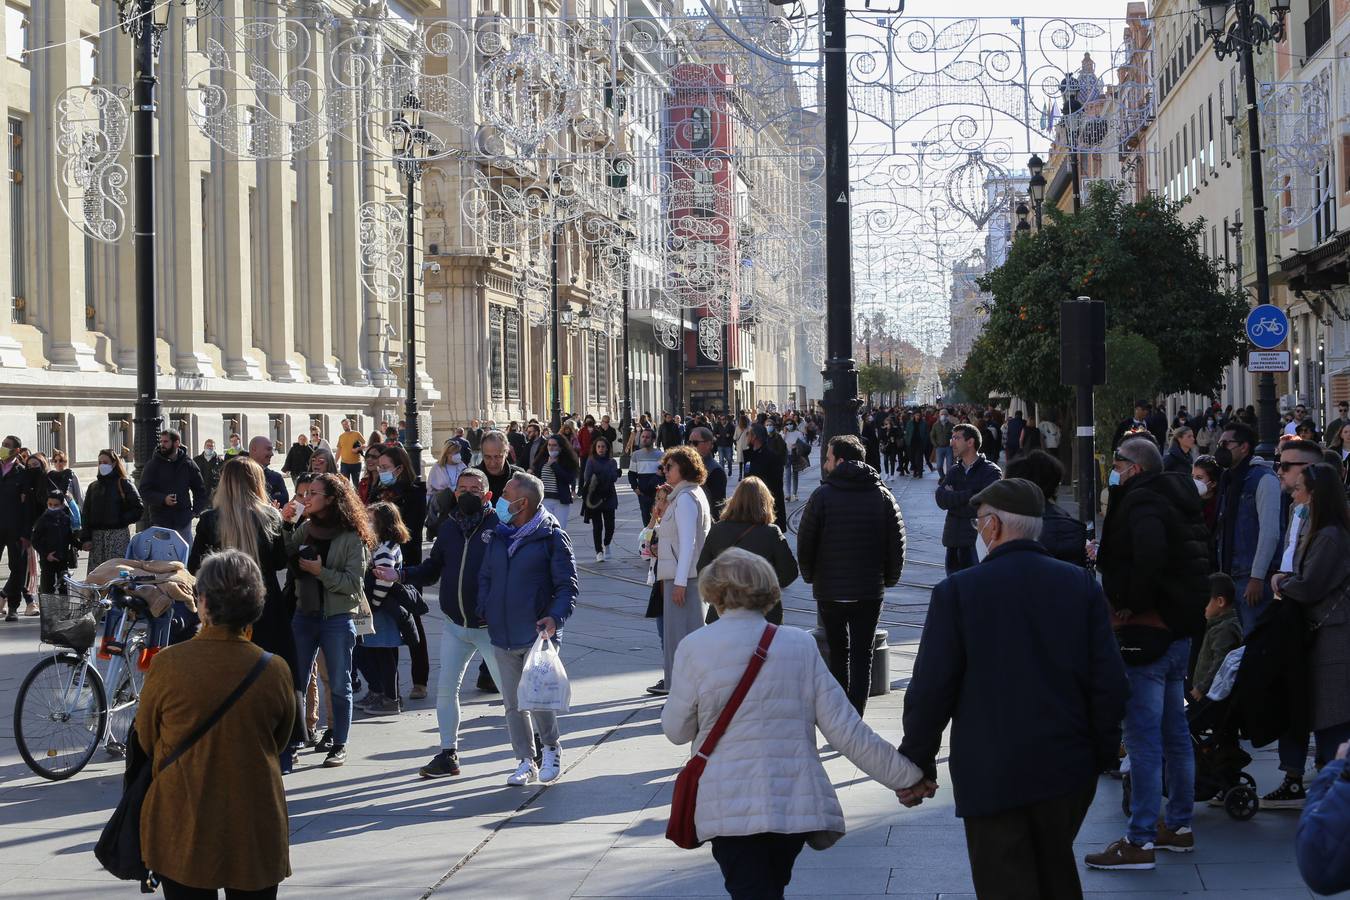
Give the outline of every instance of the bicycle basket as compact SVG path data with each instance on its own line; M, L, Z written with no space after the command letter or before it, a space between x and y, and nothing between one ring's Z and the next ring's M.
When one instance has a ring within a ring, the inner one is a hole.
M39 594L38 599L40 614L40 638L44 642L82 652L92 646L96 638L99 622L101 607L94 596L73 590L69 595Z

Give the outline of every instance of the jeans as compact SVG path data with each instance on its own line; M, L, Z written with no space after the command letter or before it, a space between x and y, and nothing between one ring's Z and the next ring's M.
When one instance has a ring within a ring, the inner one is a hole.
M318 650L322 648L328 676L332 707L332 719L330 723L335 743L345 745L349 735L352 716L352 662L356 636L351 614L341 614L327 617L297 612L292 622L296 645L297 672L305 674L295 676L295 689L303 693L307 688L308 676Z
M978 557L974 545L966 547L948 547L946 551L945 571L948 576L977 565Z
M732 473L733 463L733 448L729 445L727 446L719 446L717 449L717 455L719 463L728 474Z
M475 652L481 654L496 685L502 685L497 658L493 650L486 628L468 628L447 620L441 637L440 666L436 690L436 712L441 748L456 749L461 715L459 692L469 664Z
M936 449L937 469L939 476L945 476L946 472L953 466L953 454L951 446L941 446Z
M543 711L524 711L519 709L517 696L525 658L531 648L508 650L493 646L493 651L501 677L498 682L503 700L509 735L516 760L533 760L535 753L534 733L536 724L543 746L556 748L559 744L559 731L556 713Z
M590 514L595 552L600 553L612 543L615 531L615 510L592 510Z
M1172 830L1192 824L1194 800L1195 764L1184 699L1184 683L1189 655L1189 638L1172 642L1163 656L1151 663L1126 667L1131 691L1126 707L1124 726L1124 742L1130 758L1131 792L1131 813L1126 836L1132 843L1141 846L1155 840L1161 804L1163 769L1166 765L1169 793L1164 821Z
M339 463L339 469L341 475L348 478L355 485L359 483L362 471L362 464L359 462L352 464Z
M1273 600L1273 593L1268 582L1264 583L1262 598L1259 604L1255 607L1249 606L1243 594L1250 579L1249 574L1240 575L1234 574L1233 579L1236 589L1236 609L1242 628L1244 640L1250 635L1260 618L1268 608Z
M883 601L879 598L871 601L849 602L819 601L820 619L825 630L829 654L829 666L832 673L844 689L852 705L862 716L870 692L873 643Z
M797 494L799 482L799 474L793 463L790 455L784 469L784 479L785 495L794 496Z
M807 834L761 833L741 836L719 836L711 838L712 853L722 872L726 891L733 900L781 900L784 896L784 890L791 880L793 866L805 843Z
M562 529L566 531L569 521L572 504L564 504L554 499L546 498L543 502L544 508L548 510L558 521Z

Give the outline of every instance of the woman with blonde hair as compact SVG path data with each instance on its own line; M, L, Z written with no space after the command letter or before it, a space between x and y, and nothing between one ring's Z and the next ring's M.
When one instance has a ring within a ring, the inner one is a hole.
M774 500L767 486L757 476L750 476L739 483L723 511L720 520L711 526L696 566L701 571L726 550L737 547L762 557L772 565L777 576L779 588L785 588L798 578L799 568L787 539L775 524ZM781 625L783 620L782 606L780 601L767 612L766 620ZM719 618L716 609L710 606L705 621L710 624Z
M269 502L262 468L248 456L234 456L223 465L210 508L199 519L188 560L188 569L195 575L208 555L226 549L239 550L256 563L261 571L265 592L264 609L251 630L251 639L260 647L282 658L294 670L296 657L291 621L277 573L287 567L287 556L280 513Z
M729 895L736 900L782 897L797 857L806 844L819 851L833 845L845 832L844 813L817 749L817 728L833 748L886 787L896 791L916 785L924 778L920 769L864 723L830 671L809 633L766 623L765 614L782 600L777 575L766 560L735 546L723 552L700 573L703 595L722 616L717 622L686 636L675 655L673 686L662 713L662 730L673 744L691 744L699 753L751 660L762 648L763 664L708 759L698 788L695 827L699 841L710 841Z

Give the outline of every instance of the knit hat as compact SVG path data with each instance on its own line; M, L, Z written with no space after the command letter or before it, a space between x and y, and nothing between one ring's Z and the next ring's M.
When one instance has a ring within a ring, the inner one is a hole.
M1031 481L1020 478L1008 478L996 482L975 495L970 502L974 508L985 505L1002 512L1039 518L1044 514L1045 500L1041 489Z

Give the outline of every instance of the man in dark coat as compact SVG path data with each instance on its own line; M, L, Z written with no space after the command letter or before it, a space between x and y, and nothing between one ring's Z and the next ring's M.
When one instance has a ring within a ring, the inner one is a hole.
M872 648L885 588L898 583L903 564L905 534L903 519L894 497L874 469L864 464L865 449L857 436L847 435L831 438L822 468L822 482L807 501L798 534L798 561L803 580L811 584L827 639L831 672L844 688L853 706L862 714L870 691Z
M302 474L308 472L310 463L314 450L308 445L307 438L304 434L300 434L289 450L283 463L282 472L291 476L293 482ZM206 477L206 471L202 470L204 480ZM197 463L201 470L201 462Z
M480 451L482 455L482 463L481 468L488 480L488 488L494 499L501 496L506 484L515 473L527 469L528 463L524 466L516 466L507 462L508 443L504 434L498 431L485 433L480 442Z
M8 575L3 588L3 599L7 602L6 621L16 621L28 570L26 542L29 538L32 524L30 494L36 488L30 474L22 463L16 459L16 453L22 445L19 438L13 435L5 437L0 446L0 549L7 557Z
M715 440L711 427L699 426L692 430L689 442L701 456L708 474L701 486L708 502L712 521L718 521L725 505L727 493L727 474L717 459L715 449Z
M904 706L902 752L925 772L925 783L899 793L910 806L935 792L943 731L951 721L950 767L956 815L963 819L975 891L980 896L1014 896L1042 898L1081 897L1081 887L1072 845L1095 794L1098 774L1116 759L1128 685L1100 587L1086 570L1052 559L1038 541L1044 500L1039 488L1022 478L999 481L974 497L981 538L990 549L982 563L945 579L934 588Z
M166 430L160 433L158 451L145 465L140 482L141 495L150 512L151 524L177 531L190 546L192 542L192 521L208 506L208 499L201 474L181 444L181 437L176 431Z
M1004 472L1005 478L1023 478L1037 485L1046 499L1039 542L1057 559L1080 566L1086 566L1086 528L1084 524L1053 501L1064 476L1064 466L1051 454L1043 450L1034 450L1021 456L1006 465Z
M657 433L658 441L663 449L668 449L680 445L683 441L682 432L679 424L675 422L673 413L665 412Z
M209 504L214 495L214 491L219 481L221 469L225 460L215 451L215 441L209 438L203 442L202 452L192 459L202 476L205 491Z
M262 468L269 499L279 508L290 502L284 476L270 467L274 454L274 446L270 438L263 436L256 436L249 441L248 451L249 457ZM420 520L419 518L411 527L415 530Z
M943 546L947 548L945 568L949 576L972 566L977 562L975 518L976 512L970 501L975 495L1002 477L1000 469L979 452L981 441L980 432L972 425L962 423L954 427L950 441L954 457L954 463L940 480L935 496L937 505L946 511L942 540Z
M1161 407L1150 406L1150 411L1147 418L1147 426L1160 448L1167 445L1168 421L1166 414Z
M746 474L758 477L765 483L774 499L775 511L775 522L781 531L787 534L786 503L784 489L784 480L785 454L777 451L776 444L782 444L781 440L773 441L765 425L757 423L750 428L749 447L744 455L748 468Z
M1122 443L1114 455L1108 505L1096 558L1106 596L1111 606L1131 688L1124 719L1124 740L1131 764L1131 814L1126 835L1085 860L1089 867L1105 869L1153 869L1156 847L1185 852L1195 847L1191 824L1194 802L1195 764L1184 700L1184 684L1189 669L1191 640L1204 634L1203 610L1208 600L1209 548L1199 495L1187 475L1163 472L1161 454L1149 437L1136 437ZM1169 777L1168 804L1160 822L1164 760Z
M1021 451L1023 434L1026 424L1021 410L1017 410L1006 424L1006 442L1005 446L1007 457L1009 461Z
M1119 447L1129 433L1133 431L1148 431L1148 403L1141 400L1135 403L1132 418L1126 418L1119 423L1113 435L1112 444L1113 450Z

